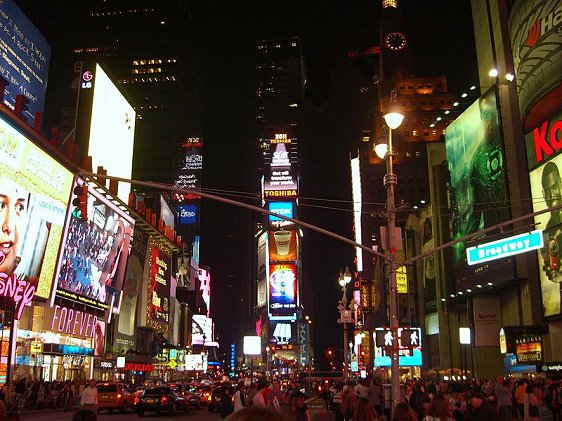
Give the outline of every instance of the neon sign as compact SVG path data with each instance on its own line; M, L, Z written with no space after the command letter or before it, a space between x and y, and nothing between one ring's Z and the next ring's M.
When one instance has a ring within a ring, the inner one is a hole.
M0 275L0 297L4 297L12 299L15 305L15 312L14 317L16 320L20 320L25 305L29 304L32 300L36 291L36 287L29 282L21 279L18 279L14 273L9 274L1 272ZM6 257L4 253L0 250L0 266L4 263Z

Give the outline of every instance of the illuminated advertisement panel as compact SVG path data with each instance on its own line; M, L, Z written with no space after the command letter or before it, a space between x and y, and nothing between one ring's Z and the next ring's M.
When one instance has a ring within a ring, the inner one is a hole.
M276 140L272 139L270 142L269 153L269 161L264 172L264 194L266 199L287 198L296 198L298 195L298 190L297 179L295 171L291 165L291 139L282 139Z
M203 141L198 137L188 137L182 145L182 149L185 153L185 157L178 170L178 175L175 182L175 187L195 190L201 190L201 181L203 162L202 147L203 149Z
M562 155L560 151L562 147L559 141L562 130L562 112L550 119L545 121L526 136L527 155L530 173L529 173L534 212L561 205L562 187ZM562 274L562 268L560 251L562 246L562 211L558 210L535 216L535 225L543 230L544 247L537 252L543 309L544 317L561 316Z
M192 344L194 345L217 346L217 343L213 341L214 325L212 319L205 316L206 315L195 314L192 318Z
M0 232L0 251L2 255L0 266L0 272L15 277L9 278L25 281L35 288L35 297L46 298L50 296L57 257L63 233L63 228L73 181L73 174L57 162L17 131L4 120L0 119L0 219L3 228Z
M296 261L298 256L297 249L297 231L278 230L280 231L271 231L268 233L269 251L269 260L273 262L292 261Z
M170 207L162 195L159 195L160 207L160 220L164 221L165 225L166 226L174 228L175 226L175 220L174 215Z
M298 299L297 266L294 264L270 264L269 269L269 283L268 306L270 319L275 320L289 320L295 318L298 304Z
M445 136L446 153L451 180L453 207L453 238L457 239L480 230L510 219L510 208L506 180L505 157L499 122L495 86L489 90L466 110L446 129ZM513 278L513 268L512 257L469 267L466 260L466 242L461 242L453 246L453 266L458 291L474 288L477 284L506 281Z
M421 262L423 270L423 284L425 308L425 314L427 315L437 312L436 274L435 259L435 254L431 254L421 259ZM432 211L429 206L421 211L420 218L420 229L422 249L421 247L422 254L434 249L435 245L433 235L433 226Z
M88 220L84 221L78 218L71 212L67 212L66 228L63 238L63 244L58 261L55 278L57 282L56 297L80 303L102 310L106 309L113 305L118 309L134 226L134 220L108 200L104 195L97 192L91 185L88 191ZM77 178L75 182L75 186L84 184L82 180Z
M135 349L136 345L137 307L139 304L139 297L143 285L144 267L148 243L149 235L140 229L136 229L134 235L130 256L128 260L125 278L123 285L123 292L119 314L117 320L114 324L114 345L116 351Z
M92 157L92 168L97 169L99 165L104 167L108 175L129 179L131 178L136 116L134 108L98 64L96 64L92 111L89 138L88 155ZM127 203L131 185L120 181L117 195L123 202Z
M269 321L269 343L281 345L290 343L297 344L296 326L296 322L292 321Z
M200 284L200 295L206 309L206 313L207 317L210 317L210 287L211 279L210 268L202 266L198 270L198 277Z
M361 181L360 172L360 166L359 157L351 159L352 192L353 204L353 216L354 226L355 242L362 245L362 227L361 223L362 201ZM363 271L363 253L362 248L356 247L356 267L358 272Z
M294 202L286 202L272 201L267 203L268 209L271 212L284 216L291 218L294 218ZM296 225L292 222L276 216L272 215L268 215L268 221L270 229L275 230L294 230Z
M417 332L417 339L419 343L419 346L407 347L402 346L401 341L399 341L399 366L403 367L412 366L422 366L421 328L410 328L415 332ZM375 341L374 346L375 356L374 363L375 367L391 367L391 359L389 355L386 355L385 348L377 346ZM388 346L390 346L392 338L390 330L376 327L375 332L386 331L389 339ZM398 328L398 337L400 338L402 334L402 328ZM374 336L376 337L376 332Z
M150 271L148 288L147 325L160 332L166 333L169 327L170 295L171 271L171 256L155 244L151 244L149 267Z
M177 206L178 218L178 225L197 225L198 221L199 206L194 203L190 204L181 205Z
M43 111L48 78L48 73L51 49L45 38L12 0L3 0L0 4L0 75L8 82L5 87L3 101L11 109L15 108L16 95L23 94L29 101L27 106L28 110L22 114L32 127L35 121L35 114Z
M185 370L192 371L206 371L207 363L207 354L185 354Z

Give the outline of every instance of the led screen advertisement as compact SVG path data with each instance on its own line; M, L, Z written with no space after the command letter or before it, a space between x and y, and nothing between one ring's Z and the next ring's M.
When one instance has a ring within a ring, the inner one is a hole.
M288 320L295 319L298 305L298 287L297 278L298 270L296 264L270 264L269 269L269 285L268 304L270 320Z
M423 283L425 310L425 314L431 314L437 312L436 275L436 269L435 254L430 254L423 258L421 262L423 271ZM421 211L420 219L421 249L422 254L430 251L435 248L435 244L433 234L433 225L432 210L428 207Z
M88 155L92 157L92 168L97 169L99 165L104 167L108 175L129 179L131 178L136 114L133 107L101 67L96 63L92 110L89 138ZM130 184L121 182L118 189L118 196L123 202L128 203L128 197L130 190Z
M179 167L178 171L178 175L175 182L175 187L182 188L193 190L201 190L201 179L203 163L203 154L202 156L203 141L198 137L188 137L182 144L182 150L184 154L184 158Z
M35 121L35 114L43 111L48 78L48 73L51 49L45 38L12 0L2 0L0 4L0 75L8 82L4 89L4 102L9 108L14 109L16 99L16 95L24 95L28 100L27 110L23 115L32 127Z
M278 230L280 231L269 231L268 236L269 260L278 262L287 261L296 261L298 256L297 249L297 231Z
M291 218L294 218L294 203L292 202L271 201L267 203L269 211L279 215ZM296 227L294 223L277 216L273 215L268 215L268 222L270 230L294 230Z
M562 130L562 112L543 123L526 136L527 154L530 173L530 182L533 201L533 212L562 205L562 154L558 151L562 148L559 144L560 134ZM544 247L537 252L543 307L543 316L548 317L560 317L562 313L561 299L562 291L562 265L560 261L562 242L562 210L557 210L534 216L538 228L543 229L543 237Z
M63 232L63 227L73 181L73 174L57 162L21 134L5 121L0 118L0 219L3 228L0 233L0 251L3 255L0 272L30 283L36 288L35 297L47 299L50 295L55 266Z
M178 225L197 225L198 221L199 205L192 203L184 204L177 206L178 220Z
M291 151L291 141L287 139L276 142L271 140L269 152L270 161L264 172L264 198L274 200L278 198L296 198L298 194L297 175L295 169L295 165L292 166Z
M144 267L146 256L149 235L140 229L136 229L134 235L123 286L123 292L119 314L114 325L114 344L116 352L123 350L135 349L136 344L137 308L144 278Z
M445 131L446 154L451 178L453 214L453 238L458 239L482 229L510 219L510 210L506 179L505 157L497 108L496 91L494 86L460 115ZM453 246L453 264L458 290L463 291L482 283L507 281L513 278L513 268L512 257L469 267L466 261L466 243L462 242Z
M171 264L171 255L160 248L155 244L153 244L150 253L150 271L148 289L147 324L159 331L166 333L168 329L170 302Z
M56 297L86 305L99 310L105 310L113 306L119 308L121 292L134 229L134 220L102 195L91 186L88 190L88 219L84 221L78 218L71 212L67 213L64 236L55 275L57 284ZM78 177L75 182L75 186L84 184Z
M213 342L213 328L214 328L212 319L205 316L206 315L194 314L192 320L192 345L203 345L212 346Z
M288 321L269 321L269 343L280 345L292 343L295 344L297 343L296 327L296 322Z

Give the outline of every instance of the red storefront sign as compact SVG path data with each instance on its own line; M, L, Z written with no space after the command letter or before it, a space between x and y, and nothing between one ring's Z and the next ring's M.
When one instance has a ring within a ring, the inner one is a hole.
M154 366L153 364L133 363L126 363L124 369L126 371L134 371L149 372L154 371Z

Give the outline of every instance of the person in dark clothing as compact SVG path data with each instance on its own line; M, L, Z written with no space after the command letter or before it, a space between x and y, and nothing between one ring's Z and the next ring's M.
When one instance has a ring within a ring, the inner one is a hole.
M430 396L426 392L422 390L421 385L417 384L412 394L411 399L411 405L414 410L421 420L426 415L426 406L431 400Z
M225 386L222 392L220 401L221 405L220 411L221 417L221 418L225 418L229 415L234 412L234 408L232 403L232 399L229 388Z
M469 395L469 401L473 411L466 421L499 421L500 419L498 415L494 410L491 405L487 402L485 396L482 392L476 391L471 391Z

